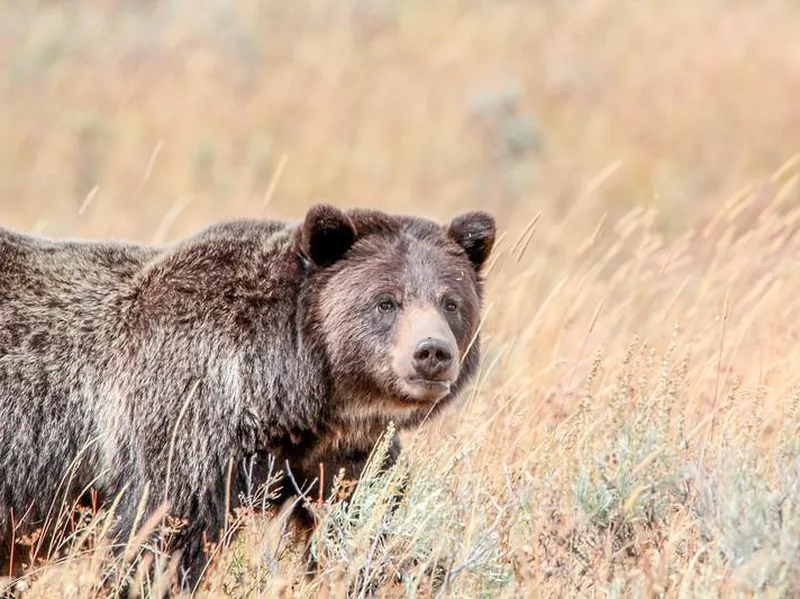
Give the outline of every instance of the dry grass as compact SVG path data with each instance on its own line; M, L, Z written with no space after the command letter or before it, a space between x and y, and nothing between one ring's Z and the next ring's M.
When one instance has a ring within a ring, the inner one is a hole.
M36 13L13 2L0 5L0 158L0 215L5 223L53 234L172 238L218 218L245 215L297 216L316 199L418 212L446 218L467 207L484 206L496 212L506 233L491 269L482 375L457 409L409 436L403 460L387 477L367 480L350 509L323 505L324 523L315 547L326 574L312 582L299 576L292 544L276 519L245 510L238 515L201 592L214 596L362 596L374 591L392 596L715 596L744 595L795 596L800 592L800 448L797 427L800 392L798 240L800 160L794 158L800 133L796 99L800 91L800 13L783 2L680 1L659 5L629 1L521 2L347 0L339 3L242 2L236 10L211 1L194 13L177 1L147 11L148 2L39 3ZM46 563L26 580L29 596L88 596L112 563L102 538L103 513L76 522L63 564ZM390 512L386 499L401 480L408 486L407 499ZM130 557L142 550L133 539Z

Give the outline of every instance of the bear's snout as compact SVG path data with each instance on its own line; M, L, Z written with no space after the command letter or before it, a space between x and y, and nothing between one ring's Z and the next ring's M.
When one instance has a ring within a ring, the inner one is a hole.
M407 398L416 401L437 401L449 393L460 372L459 348L455 338L447 322L434 306L412 305L403 312L396 332L395 347L392 354L394 372Z
M412 362L418 376L423 379L435 381L445 376L452 363L455 352L448 342L442 338L427 337L418 343L413 353Z

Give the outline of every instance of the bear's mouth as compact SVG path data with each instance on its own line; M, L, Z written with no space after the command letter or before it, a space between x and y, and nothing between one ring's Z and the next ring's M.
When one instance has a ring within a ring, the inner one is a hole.
M451 383L448 381L429 379L418 377L412 377L407 380L414 385L421 385L433 388L438 388L445 389L449 390Z
M410 377L406 379L407 384L413 391L412 395L415 399L425 401L438 401L449 393L452 385L451 381L443 380L430 379L419 377Z

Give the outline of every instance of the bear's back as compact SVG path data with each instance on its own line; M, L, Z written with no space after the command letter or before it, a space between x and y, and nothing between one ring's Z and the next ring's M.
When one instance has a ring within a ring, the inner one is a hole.
M247 265L249 255L279 251L285 246L291 224L279 221L240 219L220 222L172 244L156 246L120 241L53 240L0 228L0 337L3 329L24 327L32 319L40 322L67 320L78 328L90 321L100 322L109 310L118 312L125 296L132 295L144 273L161 268L160 264L185 262L200 263L211 260L224 249L228 255L235 255L241 267ZM223 262L218 267L229 271L230 265ZM204 276L214 278L214 273L205 271ZM0 338L0 355L4 348Z
M86 314L87 318L99 318L102 305L150 260L157 255L157 249L131 243L109 242L55 241L0 229L0 328L22 324L27 318L53 316L63 312L64 316Z

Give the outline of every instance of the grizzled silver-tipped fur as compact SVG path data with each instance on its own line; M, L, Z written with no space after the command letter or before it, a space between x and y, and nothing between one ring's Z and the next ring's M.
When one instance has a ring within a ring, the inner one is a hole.
M47 240L0 229L0 562L11 547L11 510L22 522L20 533L41 525L71 462L86 448L71 485L73 495L90 485L107 501L127 486L115 532L130 533L143 490L149 485L148 511L168 496L171 513L189 522L175 542L187 580L195 583L204 563L203 540L217 541L226 513L246 484L244 462L254 456L289 464L299 484L313 480L323 462L328 473L343 467L355 478L389 420L401 428L414 426L455 399L478 367L480 347L477 337L482 295L481 270L495 242L493 217L481 212L465 213L446 225L415 217L315 205L301 223L239 220L218 224L178 243L161 247L121 243ZM403 325L424 311L430 328ZM229 462L235 466L228 490ZM286 485L283 500L295 491Z

